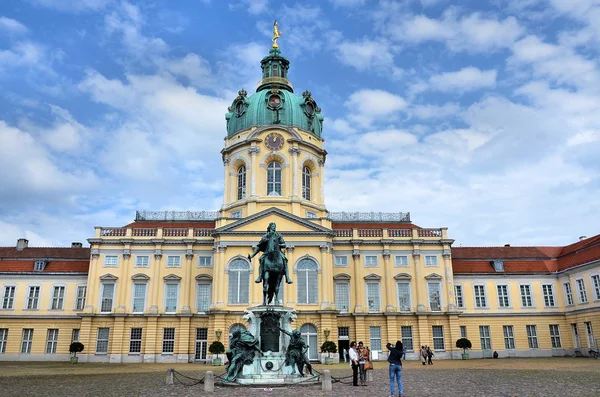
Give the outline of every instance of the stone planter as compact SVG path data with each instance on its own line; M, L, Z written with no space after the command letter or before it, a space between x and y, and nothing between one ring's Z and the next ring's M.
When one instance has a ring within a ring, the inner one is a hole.
M222 364L222 359L218 358L214 358L216 359L213 359L213 366L221 366Z
M78 362L78 357L74 356L75 357L70 357L70 362L73 364L77 364Z
M461 355L463 360L467 360L469 359L469 355L468 353L464 353L462 354Z
M325 360L325 364L328 365L332 365L334 360L332 359L334 358L326 357Z

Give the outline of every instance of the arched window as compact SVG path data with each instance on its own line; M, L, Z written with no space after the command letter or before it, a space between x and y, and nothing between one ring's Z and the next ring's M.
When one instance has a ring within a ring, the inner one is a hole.
M228 295L228 300L229 304L247 304L249 301L249 284L250 280L249 273L250 269L249 264L245 259L235 259L229 264L228 271L229 276Z
M307 200L311 200L311 171L309 167L305 166L304 168L303 166L302 179L302 197Z
M297 265L297 280L298 304L318 304L318 266L313 259L306 258L301 260Z
M304 338L309 347L308 352L308 356L309 360L318 360L318 337L317 328L313 325L308 323L303 325L300 329L301 334Z
M247 329L246 328L243 324L237 323L235 324L234 324L230 327L228 337L228 345L231 346L231 339L233 335L233 333L237 330L243 331Z
M245 198L246 196L246 168L245 166L241 166L238 171L238 184L237 199L240 200Z
M274 196L280 196L282 193L282 171L280 163L274 161L268 164L267 169L267 195Z

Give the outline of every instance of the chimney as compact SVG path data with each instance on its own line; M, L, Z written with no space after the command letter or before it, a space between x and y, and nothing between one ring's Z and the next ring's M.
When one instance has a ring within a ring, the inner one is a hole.
M82 243L80 242L72 242L71 247L72 248L82 248Z
M579 242L580 241L587 239L587 236L580 236L579 238Z
M512 245L509 244L505 244L504 247L509 247Z
M24 238L19 238L17 242L16 249L20 251L28 247L28 240Z

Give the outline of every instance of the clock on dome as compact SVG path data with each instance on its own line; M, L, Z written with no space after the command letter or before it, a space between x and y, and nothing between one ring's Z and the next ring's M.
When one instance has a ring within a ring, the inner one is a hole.
M274 132L272 132L265 137L265 146L269 149L273 151L275 151L279 150L283 147L284 143L284 138L281 134Z

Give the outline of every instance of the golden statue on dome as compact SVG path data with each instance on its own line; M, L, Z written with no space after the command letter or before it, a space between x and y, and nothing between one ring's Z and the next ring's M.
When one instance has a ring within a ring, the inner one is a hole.
M272 39L273 43L272 48L278 48L278 45L277 40L280 36L281 34L278 28L278 23L275 19L273 27L273 37Z

